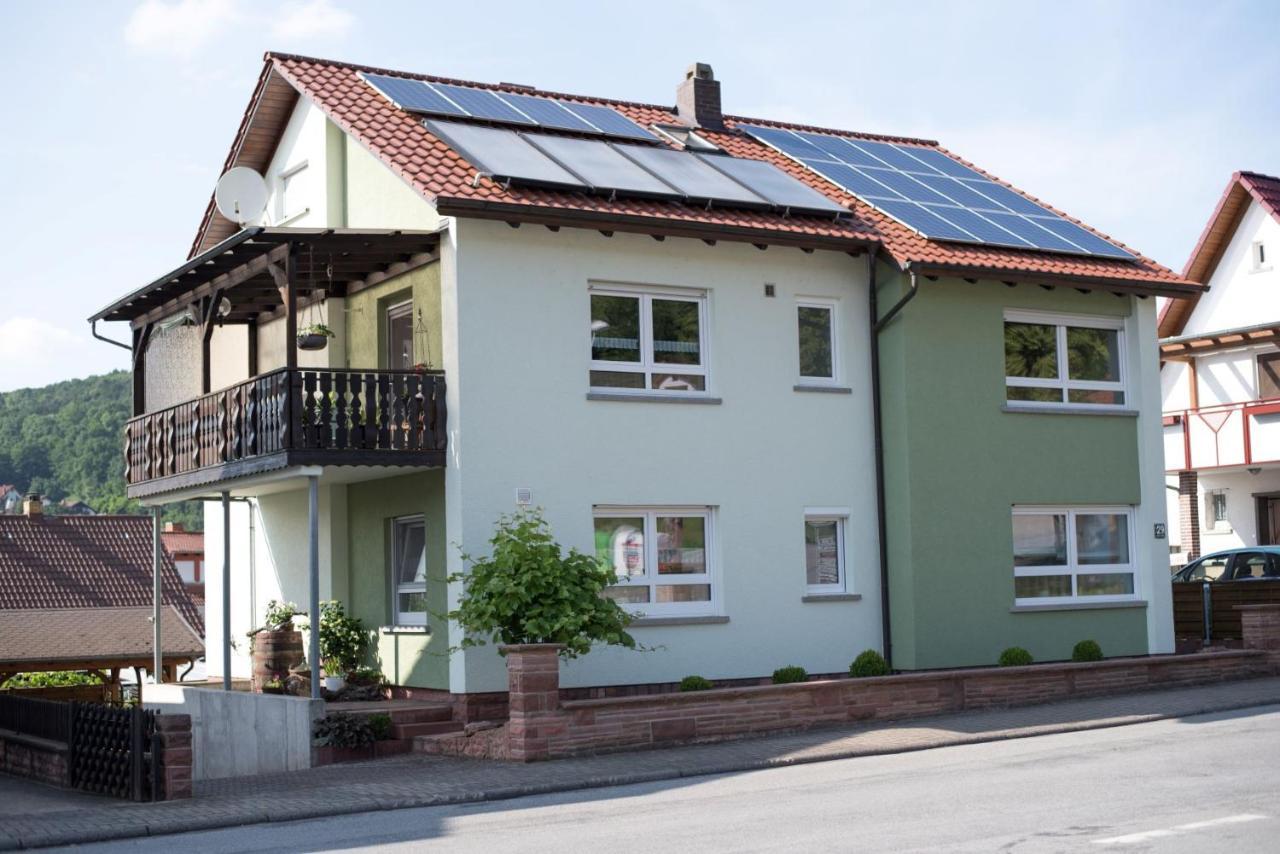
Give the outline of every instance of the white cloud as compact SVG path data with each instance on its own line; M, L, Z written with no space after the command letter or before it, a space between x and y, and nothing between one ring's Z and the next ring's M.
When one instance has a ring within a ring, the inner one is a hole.
M79 333L33 317L15 316L0 323L0 392L26 387L37 387L61 380L127 367L129 358L126 351L93 339L85 327Z
M337 38L346 35L355 22L355 17L348 12L335 6L330 0L294 0L282 4L271 26L273 36L282 40L302 40L320 37Z
M219 35L236 22L240 14L237 0L177 0L173 3L162 0L144 0L134 11L126 24L124 34L127 43L139 49L164 53L183 54L197 50L210 40Z

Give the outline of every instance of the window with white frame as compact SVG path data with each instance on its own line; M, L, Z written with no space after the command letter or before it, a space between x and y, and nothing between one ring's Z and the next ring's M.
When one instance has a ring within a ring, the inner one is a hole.
M276 200L275 222L278 224L298 216L306 210L303 188L303 177L308 165L306 160L279 172Z
M713 560L713 515L710 508L597 508L594 512L595 555L614 569L619 583L606 589L607 596L646 616L687 616L712 614L715 608Z
M806 512L804 527L806 585L809 593L843 593L846 589L845 531L846 513L814 509Z
M396 625L411 626L425 626L427 622L425 527L424 516L395 517L392 521L392 582L394 586L393 603Z
M1015 602L1020 605L1122 601L1135 599L1138 591L1135 562L1132 552L1132 509L1125 507L1083 507L1014 507L1012 517Z
M1228 503L1226 491L1210 491L1207 496L1206 519L1205 527L1209 530L1225 530L1230 528L1228 516Z
M1255 241L1252 245L1251 253L1252 267L1252 271L1263 271L1271 269L1268 259L1267 249L1264 241Z
M837 383L836 324L836 304L833 300L803 299L797 302L799 364L799 375L804 384L833 384Z
M1049 405L1066 405L1084 408L1122 407L1126 402L1123 318L1074 316L1010 310L1004 313L1004 334L1007 400L1011 406L1032 408Z
M705 292L694 291L593 287L590 292L591 324L591 353L590 384L592 388L628 391L705 392L707 388L706 303Z

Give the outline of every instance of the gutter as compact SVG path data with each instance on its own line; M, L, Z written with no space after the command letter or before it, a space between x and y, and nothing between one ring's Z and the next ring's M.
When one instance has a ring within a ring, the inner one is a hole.
M889 669L893 670L889 580L889 565L887 549L887 528L885 486L879 343L879 334L888 324L919 292L918 274L911 270L909 291L891 307L881 319L878 313L876 273L878 249L872 249L868 254L868 273L870 340L870 363L872 394L877 520L878 532L882 622L882 642L883 654Z
M131 352L134 350L132 346L104 336L98 333L96 329L97 317L90 320L91 328L91 334L94 338L127 350Z

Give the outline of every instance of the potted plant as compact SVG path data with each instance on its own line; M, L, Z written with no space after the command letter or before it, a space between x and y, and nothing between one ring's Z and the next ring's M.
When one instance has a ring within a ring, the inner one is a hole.
M285 685L281 674L275 674L273 677L262 685L262 693L267 694L283 695L285 692Z
M304 327L297 332L297 345L300 350L322 350L327 346L329 339L335 337L335 333L325 324L319 323Z
M278 681L293 668L298 666L304 661L302 634L294 627L294 618L305 614L293 603L274 600L268 603L264 619L264 625L249 633L253 672L254 691L264 692L267 684L274 680Z
M339 601L332 600L321 603L321 612L319 624L319 639L320 657L325 673L325 689L333 693L339 693L346 685L346 675L361 663L368 641L368 636L363 627L362 621L345 613L345 609Z

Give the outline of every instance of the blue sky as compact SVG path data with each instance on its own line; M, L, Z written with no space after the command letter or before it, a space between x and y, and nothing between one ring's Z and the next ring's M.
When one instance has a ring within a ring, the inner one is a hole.
M669 104L683 71L693 60L710 62L721 82L725 109L734 113L938 139L950 149L1179 271L1231 173L1240 168L1280 174L1280 120L1274 107L1280 55L1274 48L1280 5L1273 2L1029 2L792 4L781 2L518 3L445 3L336 0L116 0L112 2L4 3L0 10L5 108L0 117L0 227L9 273L0 314L0 391L124 367L127 353L89 338L86 315L182 262L268 49L487 81L515 81L550 89Z

